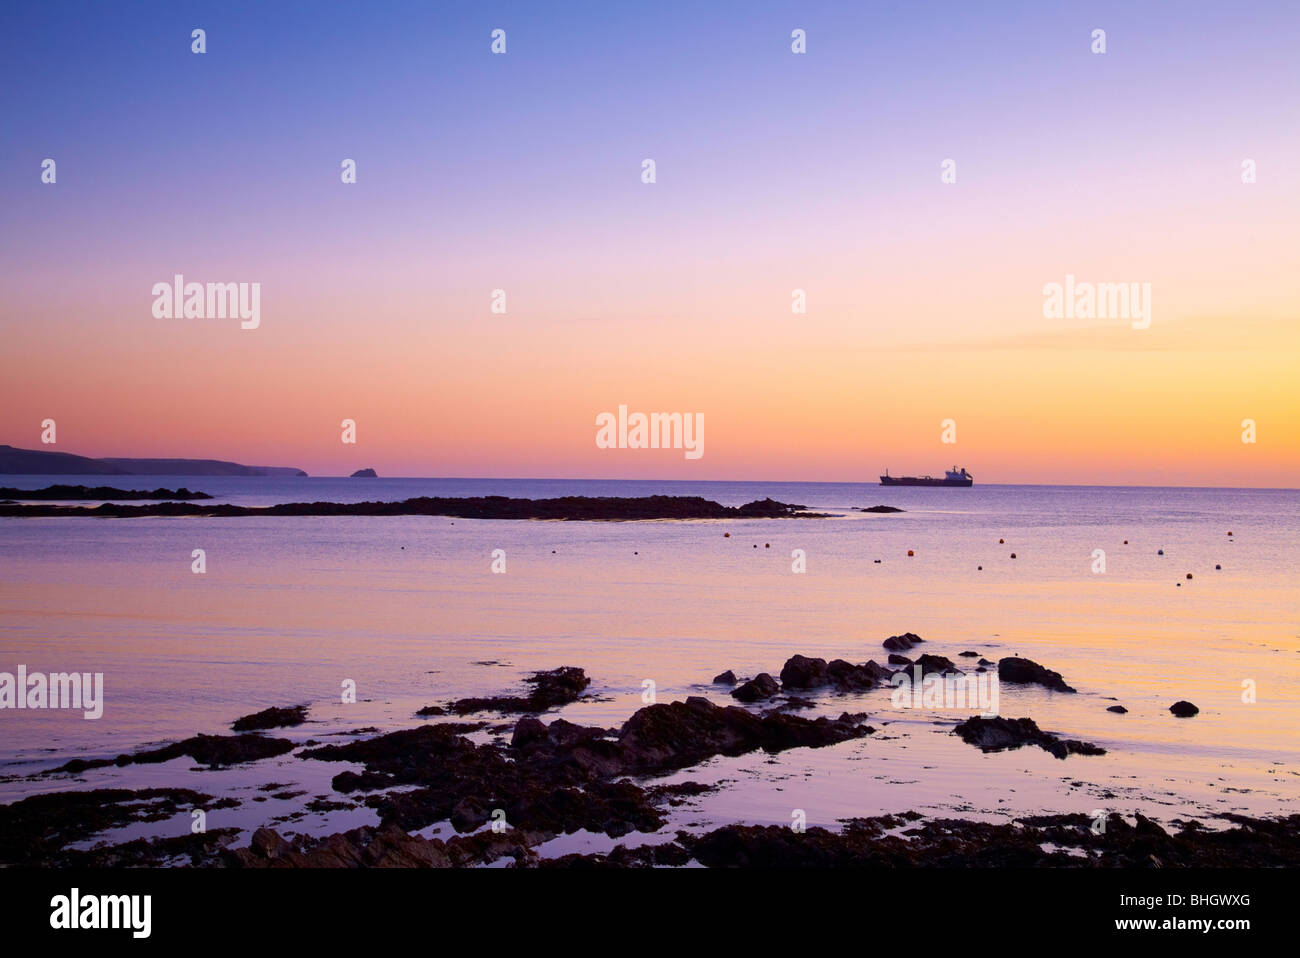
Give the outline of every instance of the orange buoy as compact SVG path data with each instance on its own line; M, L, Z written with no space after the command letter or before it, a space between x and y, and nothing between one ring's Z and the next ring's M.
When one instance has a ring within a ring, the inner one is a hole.
M1017 557L1015 552L1011 553L1010 558L1014 559Z
M907 553L908 557L914 556L914 551L909 549Z

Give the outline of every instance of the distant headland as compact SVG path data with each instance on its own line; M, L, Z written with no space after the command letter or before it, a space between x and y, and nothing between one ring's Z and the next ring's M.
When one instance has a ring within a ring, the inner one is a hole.
M211 459L91 458L60 452L21 449L0 444L0 475L164 475L187 476L233 476L256 477L285 476L306 477L307 472L293 467L249 466L237 463Z

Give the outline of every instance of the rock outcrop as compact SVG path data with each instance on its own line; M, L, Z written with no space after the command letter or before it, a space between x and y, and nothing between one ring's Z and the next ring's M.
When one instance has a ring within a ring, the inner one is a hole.
M1050 670L1027 658L1015 657L1008 657L998 660L998 676L1001 681L1020 684L1037 684L1053 690L1068 693L1075 693L1076 689L1066 684L1060 673Z
M1063 739L1055 734L1044 732L1030 718L1010 719L1001 717L987 718L975 716L956 726L953 731L966 742L988 752L1019 748L1025 745L1037 745L1061 760L1071 754L1098 755L1105 754L1105 750L1093 744L1077 740Z

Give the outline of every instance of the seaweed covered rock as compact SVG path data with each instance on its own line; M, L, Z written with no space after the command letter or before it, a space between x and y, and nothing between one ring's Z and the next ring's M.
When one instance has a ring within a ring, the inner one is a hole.
M591 682L582 668L574 667L560 667L552 670L535 672L524 681L534 687L527 696L501 696L482 698L466 698L455 701L448 707L451 712L458 714L481 711L497 711L509 713L540 712L576 701Z
M780 692L780 685L767 673L760 673L758 676L742 684L731 692L731 695L740 701L749 703L771 698Z
M908 632L901 635L891 636L882 642L882 646L887 650L893 652L899 652L906 651L925 641L919 636L913 633Z
M298 726L306 721L308 706L300 705L284 708L271 707L256 713L239 718L232 725L232 730L239 732Z
M1077 690L1066 684L1060 673L1050 670L1027 658L1015 657L1006 657L998 660L998 676L1001 681L1020 684L1037 684L1053 690L1072 694Z
M975 716L956 726L953 731L966 742L988 752L1019 748L1025 745L1035 745L1049 752L1059 759L1065 759L1069 754L1104 755L1105 750L1093 744L1077 740L1063 739L1052 733L1043 732L1031 718L1009 719L1001 717L987 718Z

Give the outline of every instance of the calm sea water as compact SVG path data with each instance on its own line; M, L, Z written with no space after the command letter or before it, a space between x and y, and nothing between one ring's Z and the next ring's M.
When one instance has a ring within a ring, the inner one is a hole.
M1142 810L1163 819L1224 812L1291 813L1300 793L1300 491L1011 486L924 490L857 484L428 479L257 479L174 477L5 477L5 484L36 488L56 481L198 488L236 504L405 498L417 495L701 495L732 506L766 496L837 514L831 519L613 523L499 522L441 518L0 519L0 671L102 671L107 705L98 722L64 712L0 711L0 801L54 788L168 783L239 792L266 780L299 781L321 795L338 767L287 758L193 778L189 761L92 773L83 780L29 781L21 776L79 756L108 755L201 732L223 732L235 717L272 705L311 703L313 722L286 734L306 740L367 726L407 728L421 705L511 689L532 670L578 664L593 678L593 699L562 711L572 721L615 726L642 705L643 682L652 680L660 702L698 693L731 702L708 682L717 671L776 672L791 653L884 661L883 637L917 631L938 654L1025 655L1061 672L1079 695L1002 687L1001 714L1100 744L1109 754L1058 761L1039 749L984 755L948 733L961 714L895 710L886 693L818 697L819 712L868 711L878 734L840 747L719 760L675 777L727 783L679 812L674 827L702 827L727 821L786 822L797 807L816 825L847 816L909 810L994 817L1028 811ZM371 820L361 811L299 822L297 829L329 831ZM230 816L243 828L263 824L269 808L247 802ZM1180 721L1166 710L1177 699L1192 700L1202 714ZM879 502L906 509L890 516L849 511ZM342 681L355 681L360 702L340 704ZM206 550L207 574L191 573L193 549ZM495 549L506 550L506 574L490 571ZM792 572L792 551L806 554L806 573ZM1122 717L1105 711L1116 700L1131 711ZM1105 553L1105 573L1093 572L1098 549ZM1243 701L1243 683L1253 683L1255 702Z

